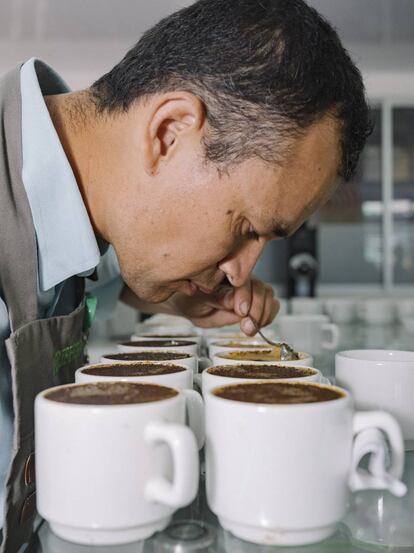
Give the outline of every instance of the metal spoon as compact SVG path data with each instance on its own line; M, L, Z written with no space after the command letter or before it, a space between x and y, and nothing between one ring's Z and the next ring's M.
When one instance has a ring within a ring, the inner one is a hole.
M274 347L280 348L280 361L289 361L298 359L298 355L290 345L284 342L275 342L271 340L263 334L258 325L256 321L250 316L249 317L253 324L258 334L262 337L265 342Z

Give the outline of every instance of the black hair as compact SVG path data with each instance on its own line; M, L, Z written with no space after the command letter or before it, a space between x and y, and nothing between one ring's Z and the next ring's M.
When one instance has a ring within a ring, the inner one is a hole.
M184 90L196 94L204 104L208 124L204 142L207 159L224 166L255 156L278 163L289 144L312 124L328 113L337 118L341 124L342 163L337 172L348 181L354 172L360 153L371 130L370 116L361 75L341 43L335 30L317 11L302 0L201 0L163 19L146 33L116 66L92 85L91 93L98 112L127 111L133 102L148 95L175 90Z

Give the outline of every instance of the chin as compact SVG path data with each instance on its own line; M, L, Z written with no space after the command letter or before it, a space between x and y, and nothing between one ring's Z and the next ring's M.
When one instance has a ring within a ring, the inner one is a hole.
M167 290L163 288L149 290L141 291L138 294L139 298L150 303L162 303L168 300L174 293L174 291Z

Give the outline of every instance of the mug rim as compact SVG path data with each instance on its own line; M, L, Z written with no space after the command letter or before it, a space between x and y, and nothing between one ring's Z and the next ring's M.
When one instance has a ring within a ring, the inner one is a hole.
M134 351L128 352L109 352L101 355L100 358L108 359L116 363L120 361L116 360L112 360L107 356L116 356L128 354L129 355L147 353L157 353L157 354L161 353L165 354L166 353L176 355L178 355L177 360L182 360L186 359L195 358L195 354L189 352L183 351L161 351L156 349L154 350L138 351L132 352ZM154 360L129 360L126 362L139 362L144 361L161 362ZM174 357L173 359L163 360L169 363L169 361L174 362Z
M156 386L173 390L178 393L172 397L167 398L154 401L150 401L141 403L100 404L86 404L63 402L59 402L48 398L47 395L49 392L69 387L88 386L95 383L93 382L83 383L72 383L51 387L39 392L34 400L37 402L45 402L50 405L54 405L66 409L106 409L112 409L110 410L121 409L142 408L149 405L162 404L167 402L176 401L179 397L183 397L182 390L174 387L150 382L128 382L129 385L138 386ZM120 382L118 381L110 381L115 384Z
M253 383L226 384L226 385L216 386L207 391L207 398L212 401L227 402L230 404L236 405L243 409L251 409L263 411L264 409L275 410L289 409L291 410L296 408L301 410L306 409L328 408L337 402L344 403L350 403L353 407L353 403L351 395L346 389L330 384L329 385L316 382L288 382L285 380L279 384L291 386L295 386L299 384L303 386L315 386L321 388L333 389L341 393L341 397L332 400L308 403L294 403L290 404L274 403L260 403L240 401L221 397L214 394L214 390L235 386L248 386ZM275 384L275 382L270 382L267 380L257 380L254 384Z
M323 313L291 313L289 314L283 314L279 316L278 316L277 320L281 320L282 319L286 320L303 319L301 320L310 319L317 319L327 321L329 322L330 320L329 316Z
M212 377L225 378L232 378L237 379L246 377L241 376L234 377L236 376L222 375L216 374L209 372L211 368L212 369L218 368L241 367L246 367L246 364L241 364L236 363L233 365L228 364L224 365L214 365L204 370L201 374L205 373ZM317 375L322 373L314 367L298 365L293 365L288 363L281 365L273 365L270 363L268 364L274 368L286 368L284 367L292 368L299 371L303 369L313 371L313 374L303 375L303 378ZM251 380L262 381L267 382L269 379L257 378L251 378ZM293 377L284 377L279 380L290 380L296 378L300 378L298 377L291 376ZM261 368L264 366L261 363L256 365L253 361L251 364Z
M173 337L171 338L159 338L160 346L152 345L147 348L154 348L156 351L158 347L166 347L168 348L190 346L198 346L197 342L189 340L174 339ZM135 347L146 348L145 344L146 340L128 340L126 341L118 342L118 345L129 347ZM162 341L171 342L176 342L173 344L161 344ZM138 342L142 342L142 345L136 346L133 345ZM148 340L149 343L153 340Z
M223 359L228 359L227 357L223 357L223 355L227 355L230 353L236 353L240 352L247 353L256 353L256 351L260 353L267 352L272 352L271 346L266 348L256 350L252 349L251 351L244 350L240 350L236 349L235 351L229 352L224 350L216 352L214 355ZM299 359L295 361L301 361L305 359L311 358L311 354L306 352L298 351ZM251 361L251 363L266 363L266 362L270 363L275 362L279 363L282 361L273 360L268 361ZM244 359L241 361L250 361ZM303 357L300 356L303 355Z
M157 361L144 360L142 361L121 362L105 363L95 363L78 368L75 373L81 373L92 376L96 376L114 378L109 375L103 374L95 375L91 375L85 371L93 368L100 367L104 368L108 370L115 365L117 367L125 367L125 365L138 365L142 366L153 365L161 365L165 367L171 367L175 369L180 369L174 372L170 373L166 373L161 375L148 375L126 376L122 378L131 378L151 376L167 376L171 374L176 374L180 372L190 371L191 372L189 368L182 365L166 362L162 363Z
M337 352L335 357L345 359L352 361L359 361L365 363L376 364L376 365L385 363L396 364L414 364L414 351L389 349L355 349L353 350L346 350ZM407 354L412 359L401 359L393 358L392 354ZM365 357L363 353L368 354L370 353L379 355L375 358ZM386 356L387 352L391 355Z

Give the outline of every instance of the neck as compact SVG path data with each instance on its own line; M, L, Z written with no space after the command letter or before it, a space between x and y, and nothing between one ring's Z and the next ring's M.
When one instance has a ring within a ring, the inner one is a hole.
M108 241L107 230L105 226L105 202L101 191L106 188L96 171L104 164L104 160L99 159L99 163L96 163L99 151L99 136L102 132L101 126L95 112L93 104L87 91L80 91L71 93L47 96L44 99L54 126L73 172L94 230L97 237Z

